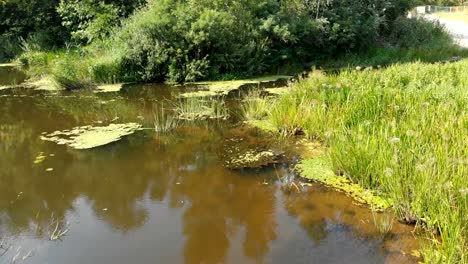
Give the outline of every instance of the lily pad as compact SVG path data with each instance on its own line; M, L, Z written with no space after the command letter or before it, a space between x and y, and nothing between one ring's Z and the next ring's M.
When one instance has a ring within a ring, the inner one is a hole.
M125 136L132 134L136 131L141 129L142 125L135 123L129 123L125 124L111 124L108 126L99 127L87 126L77 127L70 130L57 131L41 137L42 140L54 142L60 145L67 145L75 149L91 149L121 140Z

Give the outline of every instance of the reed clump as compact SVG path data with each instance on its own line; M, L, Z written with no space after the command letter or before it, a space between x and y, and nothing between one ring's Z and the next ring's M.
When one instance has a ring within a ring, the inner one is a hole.
M394 201L394 210L401 220L422 226L432 231L428 236L432 246L422 250L427 263L468 263L468 257L468 105L468 59L457 62L432 64L416 63L394 65L380 71L347 71L331 75L316 73L296 85L291 92L280 97L266 104L258 103L259 98L247 102L245 109L247 118L261 118L261 123L275 128L277 132L293 134L300 129L311 139L322 141L328 150L327 154L331 161L331 169L363 187L386 195Z

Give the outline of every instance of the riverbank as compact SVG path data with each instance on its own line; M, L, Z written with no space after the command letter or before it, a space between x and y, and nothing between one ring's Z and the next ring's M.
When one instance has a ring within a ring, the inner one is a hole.
M307 79L300 81L292 87L290 92L275 99L257 96L248 100L245 109L246 117L283 135L291 136L304 133L308 138L322 142L327 148L327 156L330 160L330 170L366 188L387 195L394 201L394 210L402 221L424 227L436 234L428 233L427 238L433 246L423 250L426 263L466 263L468 259L468 195L466 158L468 154L466 147L468 95L468 59L450 64L438 63L434 64L416 63L394 65L382 70L370 71L349 71L328 75L316 71Z
M468 49L464 49L458 46L440 24L423 19L415 18L397 17L388 28L387 32L381 32L365 44L361 43L363 48L349 48L330 53L323 49L315 57L308 53L298 58L286 56L283 62L279 64L264 64L261 70L253 70L239 71L244 66L234 63L231 70L225 69L226 62L218 62L207 60L214 55L207 55L204 61L209 64L208 69L198 71L196 67L203 67L194 62L186 63L182 61L176 63L183 69L175 69L173 65L169 67L168 62L153 58L144 58L146 53L133 55L125 50L129 43L119 38L97 43L87 46L63 50L56 50L48 51L31 49L26 51L16 59L16 63L22 66L31 78L39 79L44 77L51 78L60 88L71 90L85 88L95 88L99 86L119 83L148 82L189 83L200 81L214 81L239 80L262 75L300 75L304 70L319 69L330 71L337 71L349 68L379 68L398 63L403 63L419 61L431 63L457 60L468 56ZM149 63L153 60L162 64L158 66ZM218 69L215 73L209 73L209 68ZM291 47L287 48L298 52L302 49ZM222 56L236 55L226 53ZM224 69L221 73L219 69Z

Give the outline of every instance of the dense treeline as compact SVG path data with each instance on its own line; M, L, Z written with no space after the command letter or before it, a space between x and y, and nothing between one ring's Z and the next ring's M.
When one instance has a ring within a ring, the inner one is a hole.
M434 27L401 18L416 3L412 0L183 0L140 0L136 1L114 0L99 1L93 0L56 0L52 1L38 0L0 0L0 43L4 48L0 52L0 60L11 59L19 53L19 38L24 52L19 61L30 66L32 73L38 75L51 74L62 87L75 88L90 84L141 81L162 81L187 82L205 79L229 79L308 67L314 62L327 60L341 55L367 50L380 42L398 48L421 43L419 35L412 38L410 43L403 43L401 39L407 39L416 33L434 32Z
M183 0L150 0L139 9L140 3L129 6L117 1L102 2L92 1L62 0L57 6L56 11L61 20L60 29L66 32L60 40L75 45L67 45L68 49L55 60L45 53L29 52L22 58L22 63L39 64L66 86L76 86L84 82L157 81L167 80L181 82L203 79L232 78L269 72L283 68L305 65L311 61L365 49L373 44L384 32L388 33L394 20L411 6L411 0L345 0L341 1L323 0ZM125 19L136 9L136 13ZM76 66L77 57L81 58ZM69 48L76 45L80 48Z
M52 49L62 47L67 43L85 42L97 36L102 36L106 34L109 29L109 25L118 24L120 19L128 16L138 7L143 4L144 0L127 1L125 0L107 0L103 1L85 0L0 0L0 47L0 61L7 60L12 58L21 52L21 44L26 44L32 46L36 49Z

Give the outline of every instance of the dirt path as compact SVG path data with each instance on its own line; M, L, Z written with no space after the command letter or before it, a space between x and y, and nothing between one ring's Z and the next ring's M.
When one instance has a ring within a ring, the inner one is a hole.
M435 15L427 15L426 18L430 20L437 20L446 27L450 34L460 45L461 46L468 48L468 23L463 22L444 18L440 18Z

